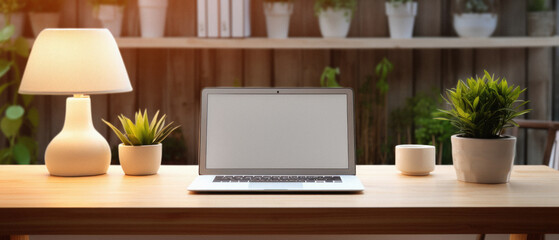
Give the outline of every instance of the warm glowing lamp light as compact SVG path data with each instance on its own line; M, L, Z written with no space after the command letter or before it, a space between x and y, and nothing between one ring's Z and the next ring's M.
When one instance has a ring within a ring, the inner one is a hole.
M74 95L67 98L65 120L63 129L48 145L45 154L45 164L51 175L64 176L83 176L105 174L109 166L111 155L109 145L106 140L93 126L89 94L97 94L127 92L132 91L132 87L116 42L110 32L106 29L46 29L39 34L33 46L18 93L25 94L64 95Z

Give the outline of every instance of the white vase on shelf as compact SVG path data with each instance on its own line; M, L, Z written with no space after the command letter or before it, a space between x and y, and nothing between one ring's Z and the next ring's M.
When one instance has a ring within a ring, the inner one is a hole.
M47 28L57 28L59 27L59 23L60 15L58 12L30 12L29 17L33 33L35 37L37 37L41 31Z
M400 38L412 38L414 23L417 12L417 2L408 2L404 3L396 2L397 3L386 2L385 5L386 9L386 13L388 17L389 23L389 29L391 38L399 39Z
M145 38L156 38L164 36L166 17L166 13L168 4L168 0L138 0L138 4L140 12L141 36Z
M318 17L319 21L319 25L321 33L324 38L344 38L348 35L352 18L352 14L350 9L334 9L330 7L321 10Z
M284 39L288 37L289 27L290 18L293 11L293 2L264 2L263 4L266 21L267 33L269 38Z
M466 37L477 38L490 37L496 29L497 25L497 14L489 13L464 13L460 14L454 14L453 18L453 22L454 28L457 33L460 37Z
M108 29L114 37L119 37L121 36L124 11L124 6L111 4L100 4L96 17L98 19L101 21L103 27Z

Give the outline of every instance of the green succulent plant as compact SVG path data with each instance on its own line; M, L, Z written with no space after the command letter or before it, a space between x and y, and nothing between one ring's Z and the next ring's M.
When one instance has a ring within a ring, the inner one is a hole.
M352 19L355 11L357 7L357 0L316 0L315 3L314 8L316 16L319 16L322 11L328 8L332 8L335 10L345 9L349 9L351 11L350 12L346 17L348 21Z
M528 6L528 10L532 12L545 11L549 11L550 9L546 4L546 0L530 0Z
M487 4L483 1L485 0L467 0L465 4L466 12L473 13L482 13L489 12L489 8Z
M109 122L103 119L101 120L112 129L124 145L131 145L135 146L144 145L150 145L159 144L175 130L181 126L172 127L173 122L165 125L166 114L159 119L158 118L159 111L157 111L150 123L146 109L143 114L141 110L135 113L135 123L133 122L122 114L118 117L124 129L124 133Z
M486 71L483 77L470 78L465 82L459 79L456 88L447 90L446 95L443 99L451 106L450 110L439 109L441 116L436 118L442 120L447 120L458 129L459 134L463 137L476 138L499 138L503 130L510 127L518 126L513 119L524 114L528 113L531 109L521 110L521 107L528 103L528 101L518 100L520 94L527 90L519 87L509 86L505 78L495 78Z
M341 85L337 82L336 78L337 77L335 76L340 74L340 69L338 68L334 68L326 66L322 74L320 79L320 83L321 87L341 87Z
M0 0L0 13L7 14L19 11L23 9L27 3L27 1L21 0Z

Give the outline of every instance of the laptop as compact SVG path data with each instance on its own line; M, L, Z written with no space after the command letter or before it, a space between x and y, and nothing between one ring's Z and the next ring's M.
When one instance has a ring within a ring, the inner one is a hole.
M344 88L207 88L202 91L199 164L199 176L189 185L188 190L198 192L327 192L352 192L361 191L365 188L356 176L353 100L352 89Z

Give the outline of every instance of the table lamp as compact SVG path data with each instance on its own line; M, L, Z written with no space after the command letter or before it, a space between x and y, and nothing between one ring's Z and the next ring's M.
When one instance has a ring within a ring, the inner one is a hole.
M45 164L50 174L57 176L84 176L105 174L109 166L111 155L109 145L104 137L93 126L89 94L97 94L127 92L132 91L130 81L117 45L111 33L106 29L45 29L39 34L32 48L19 90L19 94L66 95L74 95L66 99L66 110L63 130L49 143L45 152Z

